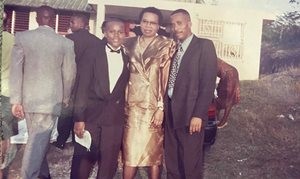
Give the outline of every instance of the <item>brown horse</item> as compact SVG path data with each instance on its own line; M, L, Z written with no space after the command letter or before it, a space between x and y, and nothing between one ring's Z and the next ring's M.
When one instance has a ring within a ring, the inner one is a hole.
M220 80L217 86L217 97L215 100L216 107L217 111L218 123L218 127L224 127L227 123L230 112L232 108L235 104L239 103L240 99L240 88L238 72L235 67L232 66L220 59L218 59L218 71L217 75L220 79ZM224 113L222 117L221 118L219 117L221 109L224 109Z

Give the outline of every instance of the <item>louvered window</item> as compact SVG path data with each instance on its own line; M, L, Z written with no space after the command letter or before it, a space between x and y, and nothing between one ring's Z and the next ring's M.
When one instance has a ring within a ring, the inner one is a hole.
M72 15L71 13L59 13L58 18L58 33L62 35L68 34L67 33L69 28L70 20L70 19Z
M24 31L29 29L29 22L30 10L29 8L19 7L15 7L7 6L9 7L5 7L5 12L6 10L9 20L7 26L7 31L14 34L15 32ZM51 27L58 33L62 35L66 35L68 32L70 20L73 13L72 11L59 11L58 13L53 20ZM36 19L32 19L30 20L34 20Z
M20 31L24 31L29 29L29 18L30 10L27 8L14 8L8 7L10 8L5 8L5 12L6 11L8 16L7 31L11 33L19 32Z
M17 10L19 11L15 11L15 21L14 32L24 31L29 29L29 10Z

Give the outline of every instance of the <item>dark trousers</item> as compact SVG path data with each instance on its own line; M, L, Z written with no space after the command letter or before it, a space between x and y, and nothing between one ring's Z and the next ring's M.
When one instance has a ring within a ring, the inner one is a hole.
M164 142L165 150L165 160L167 172L167 179L199 179L203 178L203 163L204 165L203 156L203 151L204 131L204 127L202 126L201 132L190 135L188 126L186 127L175 129L172 126L172 115L169 107L168 113L168 117L165 122L165 138Z
M77 143L75 143L74 148L74 152L71 169L71 179L88 179L91 172L95 163L99 164L98 165L97 179L112 179L114 176L117 169L118 163L118 157L121 146L123 131L123 126L101 126L97 132L98 136L96 140L92 139L91 151L88 152L84 147Z
M72 113L73 113L73 106L69 106L71 107L64 108L62 109L62 113L60 117L58 119L57 129L58 131L58 135L56 143L57 146L64 147L66 142L69 137L71 130L72 132L72 138L74 142L74 136L73 127L74 125Z

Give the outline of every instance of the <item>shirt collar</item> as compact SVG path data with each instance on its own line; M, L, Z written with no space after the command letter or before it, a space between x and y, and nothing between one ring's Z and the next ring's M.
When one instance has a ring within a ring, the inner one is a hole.
M190 35L190 36L186 38L183 42L177 42L182 44L181 45L184 52L185 50L186 52L186 48L187 49L189 45L192 40L193 36L193 34Z
M122 49L122 46L118 47L120 48L115 49L109 44L107 42L106 46L106 50L107 52L111 52L120 51L116 53L120 53Z
M43 25L39 26L39 28L46 29L54 31L55 30L51 27L47 25Z

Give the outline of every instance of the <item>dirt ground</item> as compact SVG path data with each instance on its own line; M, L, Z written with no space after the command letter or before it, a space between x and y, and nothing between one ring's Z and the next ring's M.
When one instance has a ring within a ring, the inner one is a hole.
M267 178L274 179L296 179L300 178L300 97L300 69L294 69L278 74L266 76L257 81L241 81L241 103L234 107L231 113L228 125L224 128L218 130L217 139L214 145L207 149L205 155L205 178L212 179L228 178L247 179ZM50 163L51 174L53 179L62 179L69 178L71 157L73 149L70 144L66 149L62 151L53 147L50 148L48 156ZM10 178L15 179L19 178L19 170L21 165L22 147L16 158L10 170ZM145 174L145 169L140 169L137 178L147 178ZM121 172L120 168L116 174L115 179L121 178ZM162 179L166 178L164 169L162 175ZM90 178L95 178L95 172Z

